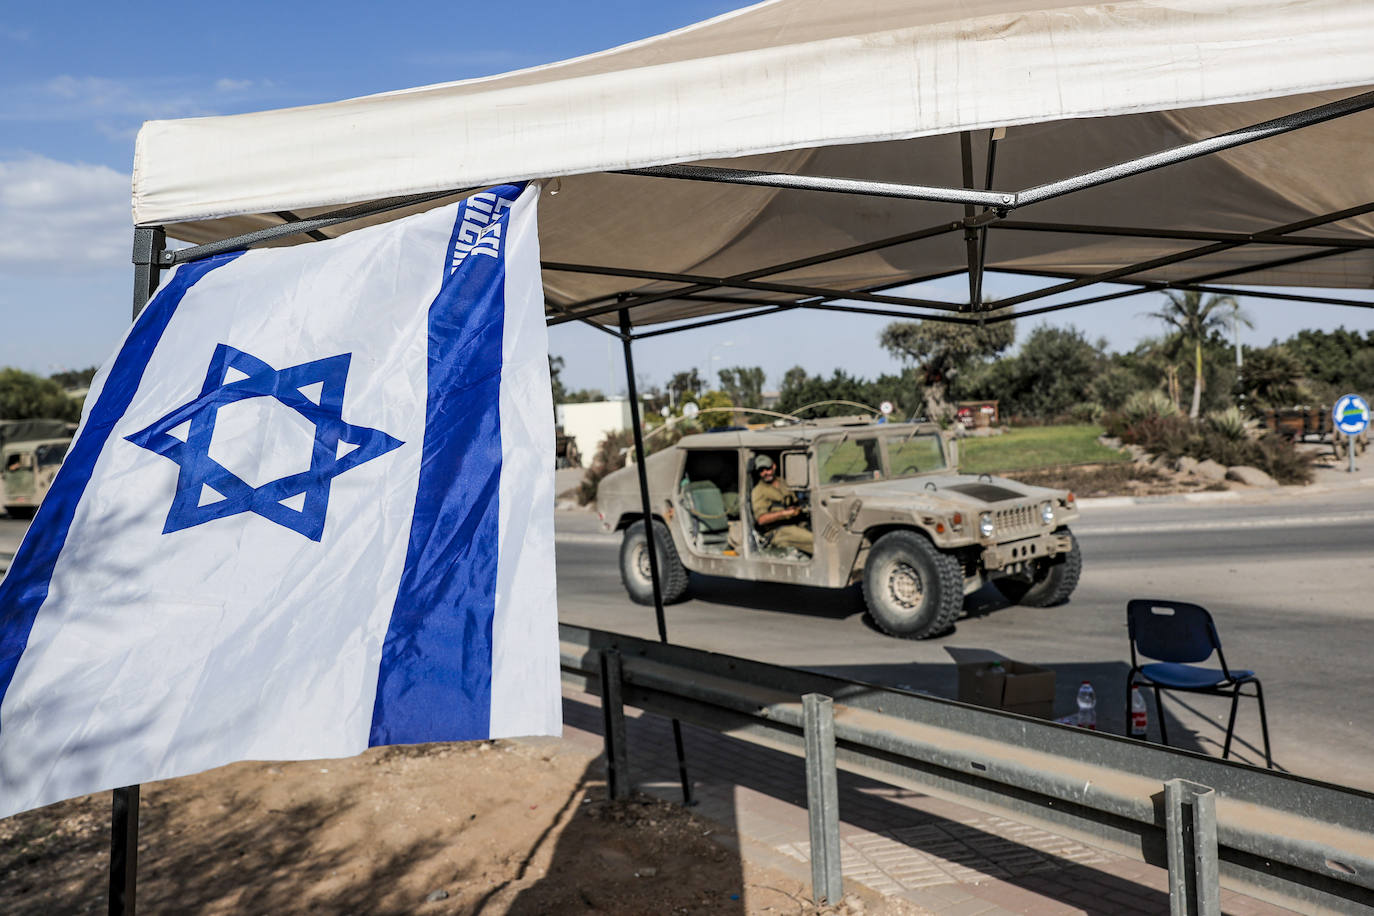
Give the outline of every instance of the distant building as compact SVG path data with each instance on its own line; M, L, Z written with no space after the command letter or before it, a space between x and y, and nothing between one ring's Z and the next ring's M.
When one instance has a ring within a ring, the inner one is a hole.
M765 391L761 392L761 402L759 406L765 409L774 409L780 400L780 392L775 390L773 391Z
M556 422L564 435L572 438L583 465L589 465L598 446L609 432L631 429L631 416L630 403L626 398L605 401L561 404L556 406Z

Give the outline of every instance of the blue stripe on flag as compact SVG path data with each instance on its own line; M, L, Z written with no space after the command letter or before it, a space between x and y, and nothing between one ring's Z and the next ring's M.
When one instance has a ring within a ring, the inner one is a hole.
M186 292L206 274L238 257L242 251L208 258L182 267L141 313L115 360L81 433L65 459L0 587L0 702L4 698L29 639L36 617L47 596L53 571L91 474L114 428L124 414L137 391L150 358Z
M456 218L443 285L429 312L428 395L420 477L407 557L382 654L369 745L481 739L489 736L492 639L498 556L498 517L502 454L499 406L504 328L505 248L510 212L506 207L523 188L505 185L463 201Z

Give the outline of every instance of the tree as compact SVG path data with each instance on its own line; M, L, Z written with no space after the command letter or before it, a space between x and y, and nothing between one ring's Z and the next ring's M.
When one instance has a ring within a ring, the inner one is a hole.
M870 384L864 380L849 375L838 368L829 379L819 376L806 378L799 383L784 387L780 393L777 409L785 413L792 413L806 406L823 402L840 400L869 404ZM807 411L807 416L826 416L849 415L861 412L852 407L841 404L830 404Z
M93 366L78 370L66 370L52 374L49 378L64 389L75 389L88 387L99 368Z
M0 419L20 419L47 418L75 421L80 417L81 403L67 395L58 383L15 368L0 369Z
M672 375L666 387L673 397L674 403L679 403L686 398L693 396L704 389L696 368L685 371L677 372Z
M971 365L998 355L1011 346L1015 337L1014 322L1009 320L982 325L921 320L913 322L893 322L884 328L880 336L880 343L889 353L915 366L921 371L928 418L937 419L952 413L947 397L949 386L959 373Z
M789 392L793 391L806 383L808 375L804 368L800 366L793 366L784 373L779 392L780 402L788 397Z
M1244 393L1253 407L1287 407L1300 403L1299 381L1303 372L1302 363L1285 345L1276 345L1267 348L1253 349L1247 352L1241 381Z
M559 376L565 365L565 359L560 356L549 355L548 360L552 391L552 398L555 405L565 403L567 399L567 391Z
M1227 331L1231 321L1238 321L1248 327L1254 327L1249 319L1241 312L1235 299L1230 296L1209 295L1204 299L1203 294L1193 291L1179 292L1165 291L1167 302L1158 312L1146 313L1151 317L1160 320L1173 329L1173 335L1184 345L1192 348L1194 360L1194 382L1189 417L1196 420L1200 414L1202 390L1204 386L1203 357L1204 344L1211 333Z
M969 380L960 384L974 398L998 399L1001 415L1020 416L1050 419L1071 414L1075 408L1093 402L1093 385L1101 370L1105 357L1078 329L1041 325L1030 334L1014 357L1005 358L968 374Z
M738 407L759 407L762 403L762 391L765 380L765 374L762 367L733 367L719 370L719 376L723 390L730 398L733 404Z

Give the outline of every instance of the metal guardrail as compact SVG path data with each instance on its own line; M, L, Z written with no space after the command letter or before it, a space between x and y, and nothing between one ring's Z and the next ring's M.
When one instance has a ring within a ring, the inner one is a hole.
M602 697L608 723L618 716L620 702L805 757L808 744L803 697L811 693L832 699L834 760L839 767L891 784L914 788L1077 837L1147 863L1170 868L1173 912L1216 912L1217 885L1306 912L1348 913L1355 907L1374 907L1374 795L1185 751L883 687L570 625L560 625L563 677ZM624 793L624 746L612 749ZM603 679L602 658L611 660ZM813 848L826 838L813 836Z

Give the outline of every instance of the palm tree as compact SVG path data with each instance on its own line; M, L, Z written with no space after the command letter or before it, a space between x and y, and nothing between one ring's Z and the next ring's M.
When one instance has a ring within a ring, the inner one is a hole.
M1193 419L1199 418L1203 383L1203 343L1212 331L1226 331L1234 321L1253 328L1251 321L1242 313L1236 300L1231 296L1209 295L1204 299L1201 293L1194 291L1179 292L1165 291L1169 301L1160 311L1148 313L1148 317L1152 317L1163 321L1185 345L1191 344L1194 350L1195 378L1189 415Z

